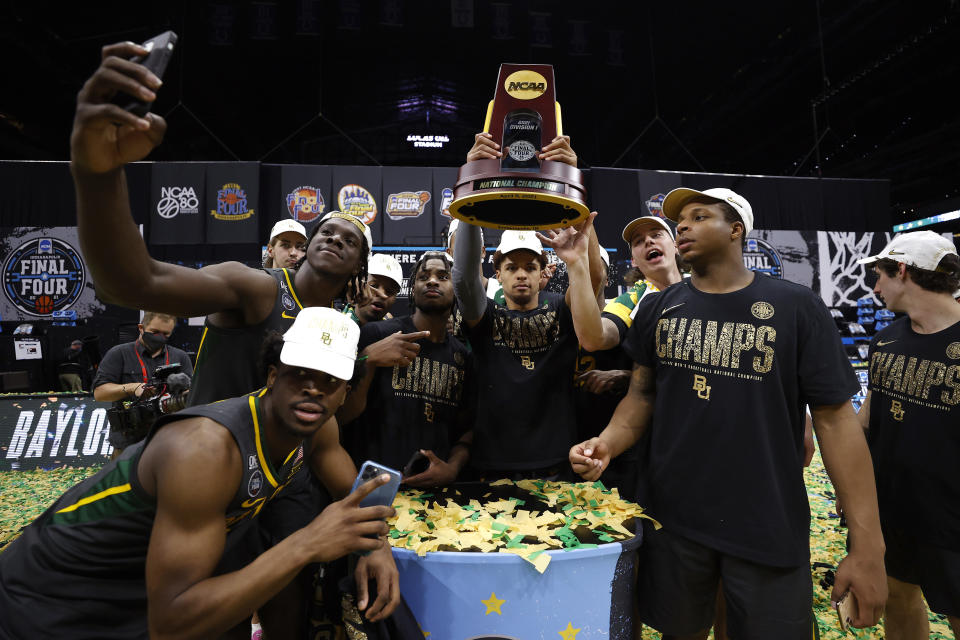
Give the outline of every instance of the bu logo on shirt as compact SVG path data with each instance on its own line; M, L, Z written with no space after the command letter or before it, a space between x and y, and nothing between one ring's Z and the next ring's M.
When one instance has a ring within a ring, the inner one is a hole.
M322 334L322 338L321 338L325 345L329 346L331 344L332 340L329 332L323 332Z
M890 411L894 419L902 422L905 412L900 401L892 400L891 403L891 407Z
M711 387L706 384L707 380L705 376L696 374L694 376L693 390L697 391L697 395L700 399L709 400L710 396Z
M424 415L427 422L433 423L435 414L431 403L424 403Z
M521 357L521 362L522 366L523 366L529 370L535 370L535 362L533 362L529 356L525 355Z

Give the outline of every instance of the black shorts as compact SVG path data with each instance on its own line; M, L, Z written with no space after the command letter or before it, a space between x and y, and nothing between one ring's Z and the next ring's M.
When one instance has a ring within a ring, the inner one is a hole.
M931 610L936 613L960 618L960 552L936 547L917 539L908 532L898 528L882 526L883 534L886 547L885 562L887 574L899 581L920 586L924 596Z
M780 640L809 640L814 637L813 601L811 572L808 565L786 568L766 566L720 552L663 529L656 532L651 524L644 522L644 540L639 550L638 606L640 621L664 634L679 635L691 634L710 628L715 618L717 590L721 580L726 601L728 634L739 640L767 640L774 637Z

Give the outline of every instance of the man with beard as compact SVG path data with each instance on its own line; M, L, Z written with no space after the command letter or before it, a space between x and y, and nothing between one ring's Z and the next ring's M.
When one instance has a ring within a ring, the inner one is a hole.
M641 621L671 638L705 638L715 615L716 595L721 583L727 606L727 625L730 638L808 640L813 632L809 536L810 514L802 475L804 408L809 403L827 470L849 517L851 551L838 565L832 598L852 597L852 626L871 626L877 622L886 597L882 542L869 452L849 399L860 387L845 356L833 321L819 297L808 288L747 270L742 259L743 242L753 225L753 210L743 197L728 189L681 189L672 190L664 200L664 214L677 222L677 246L682 258L692 267L692 277L648 298L640 306L623 347L635 362L629 390L601 435L570 448L572 468L586 480L597 480L613 458L633 444L650 427L650 441L642 469L649 491L648 510L664 527L645 529L638 600Z
M304 442L324 431L323 437L337 439L328 419L340 406L355 375L358 329L349 319L332 309L306 308L283 338L275 334L266 341L262 362L268 383L261 391L160 417L147 440L132 447L93 476L67 491L0 555L0 638L59 637L130 638L217 637L259 608L266 629L276 637L290 637L291 619L274 606L287 597L283 590L307 563L332 561L354 551L381 549L392 507L359 507L360 500L389 478L381 476L325 510L271 549L250 553L244 542L263 514L262 507L274 499L284 485L303 472Z
M469 402L473 383L472 358L468 348L445 329L454 304L450 258L442 252L427 252L415 264L409 280L412 294L413 315L363 325L360 341L362 354L367 356L368 369L339 415L346 425L343 430L346 447L358 464L365 459L376 460L396 469L401 469L418 452L428 468L403 480L411 486L436 486L452 483L469 458L471 439ZM383 348L383 339L394 334L405 335L409 345L419 348L408 357L397 358ZM358 417L347 425L345 410Z
M263 386L265 380L257 365L257 354L268 331L286 331L303 307L330 307L336 298L359 295L366 278L367 257L372 241L369 229L358 218L336 211L328 213L311 231L305 255L295 273L287 269L263 270L230 261L196 270L152 259L132 218L124 170L125 163L141 160L161 142L166 126L163 118L149 112L142 119L110 102L120 92L153 100L161 83L147 68L129 59L147 54L147 49L128 42L103 47L101 65L80 90L71 140L71 167L77 194L78 235L99 299L134 308L149 308L181 317L207 316L192 381L189 405L205 404L248 393ZM306 474L300 474L261 518L265 536L274 542L307 524L321 508L320 498L309 486ZM333 497L347 495L357 471L336 438L312 440L304 451L311 469ZM385 548L362 558L357 567L358 603L366 608L368 576L377 579L379 598L371 608L388 615L399 602L398 575L390 550Z

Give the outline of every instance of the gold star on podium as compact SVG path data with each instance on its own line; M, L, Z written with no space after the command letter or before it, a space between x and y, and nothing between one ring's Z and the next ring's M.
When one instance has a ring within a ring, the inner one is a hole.
M497 598L493 591L489 600L480 600L486 607L485 616L493 612L497 613L499 615L503 615L500 609L505 600Z
M573 628L571 622L568 622L566 629L559 631L558 634L561 635L564 640L575 640L576 636L581 629L579 628Z

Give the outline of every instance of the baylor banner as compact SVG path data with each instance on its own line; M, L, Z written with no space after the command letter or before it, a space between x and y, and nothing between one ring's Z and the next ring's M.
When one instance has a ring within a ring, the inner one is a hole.
M106 463L114 448L108 442L109 424L106 412L112 403L95 401L92 396L0 396L0 471L40 469L48 469L66 466L81 467Z

